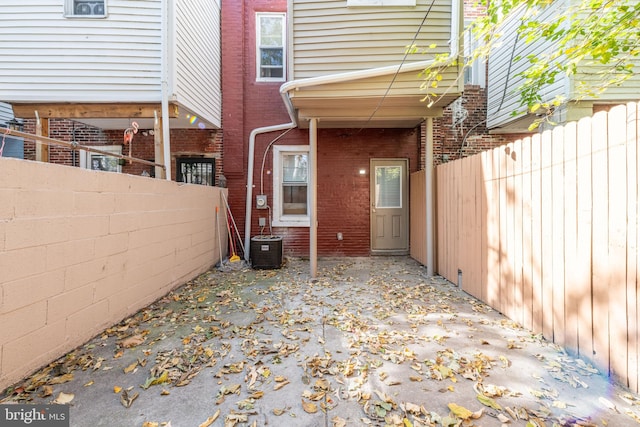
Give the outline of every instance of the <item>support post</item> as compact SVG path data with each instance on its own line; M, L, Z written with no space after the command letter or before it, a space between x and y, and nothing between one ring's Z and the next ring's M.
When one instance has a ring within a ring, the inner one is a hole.
M310 235L309 239L310 249L310 272L311 278L317 278L317 190L317 119L312 118L309 123L309 165L310 169L309 173L310 199Z
M164 162L164 145L163 140L162 125L161 121L158 117L157 111L154 111L154 118L155 116L154 125L154 159L155 163L162 164L166 166ZM159 167L155 167L155 178L166 179L166 174L165 169Z
M425 190L426 246L426 262L427 274L430 276L434 275L435 252L434 243L434 173L433 150L433 130L434 126L432 117L427 117L426 122L425 172Z
M36 161L45 162L49 162L49 145L36 140L35 147L35 151ZM49 137L49 123L48 118L40 118L36 110L36 116L37 120L36 125L36 135L40 136Z

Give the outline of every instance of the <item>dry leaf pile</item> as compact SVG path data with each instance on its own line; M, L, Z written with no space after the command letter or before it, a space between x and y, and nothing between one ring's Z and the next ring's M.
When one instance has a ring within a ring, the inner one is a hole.
M423 278L414 263L411 268L388 263L370 263L364 272L353 259L331 262L319 272L319 280L308 280L308 264L294 260L284 270L207 272L144 309L5 392L1 401L26 402L55 402L73 405L81 396L64 388L82 375L84 387L92 387L110 377L96 373L120 375L108 387L110 400L122 411L130 411L146 399L165 399L197 381L213 391L200 397L210 408L197 425L251 426L266 425L396 426L403 427L504 426L548 427L563 426L610 426L608 416L621 415L631 424L640 422L640 398L627 392L618 396L628 407L619 408L608 395L600 397L600 413L579 414L574 411L573 398L560 390L585 390L598 373L592 366L551 346L439 278ZM161 421L147 420L146 426L184 425L177 419ZM553 348L543 354L529 354L530 348ZM536 371L526 372L523 361Z

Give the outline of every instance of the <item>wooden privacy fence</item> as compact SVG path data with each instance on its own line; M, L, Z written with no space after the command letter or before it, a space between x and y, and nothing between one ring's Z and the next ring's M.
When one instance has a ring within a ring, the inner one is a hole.
M531 330L587 359L633 391L639 391L639 352L640 298L638 284L640 269L639 228L639 103L629 103L594 115L477 155L436 167L437 195L437 272L456 284L460 275L463 289Z

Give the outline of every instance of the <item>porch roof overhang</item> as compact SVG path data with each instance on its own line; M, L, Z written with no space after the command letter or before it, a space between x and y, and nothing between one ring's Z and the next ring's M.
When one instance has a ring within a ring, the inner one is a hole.
M45 102L11 102L15 117L26 119L36 118L36 111L39 118L58 119L69 119L92 126L107 130L122 130L130 127L132 121L136 121L141 129L154 129L155 119L161 117L162 108L161 103L148 102L126 103L122 102L92 103L85 102L75 103ZM170 102L168 113L171 129L188 129L193 128L218 129L215 125L205 121L178 103ZM198 118L197 122L191 118Z
M456 83L447 87L432 89L435 95L426 100L426 92L420 88L425 80L418 74L431 65L434 61L421 61L411 63L302 79L291 81L282 85L281 93L293 121L301 128L308 128L310 119L318 120L318 128L412 128L417 126L428 117L440 117L444 107L460 96L462 89L454 76L451 80ZM455 66L445 72L451 75L458 72Z

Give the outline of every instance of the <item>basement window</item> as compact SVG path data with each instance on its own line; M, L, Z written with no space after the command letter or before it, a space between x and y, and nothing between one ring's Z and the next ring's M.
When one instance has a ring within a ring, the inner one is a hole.
M293 226L306 227L310 226L309 206L308 202L309 198L309 164L308 160L310 148L306 145L298 146L274 146L273 183L273 226Z
M66 0L65 9L65 16L70 17L95 18L102 18L106 17L106 0Z

